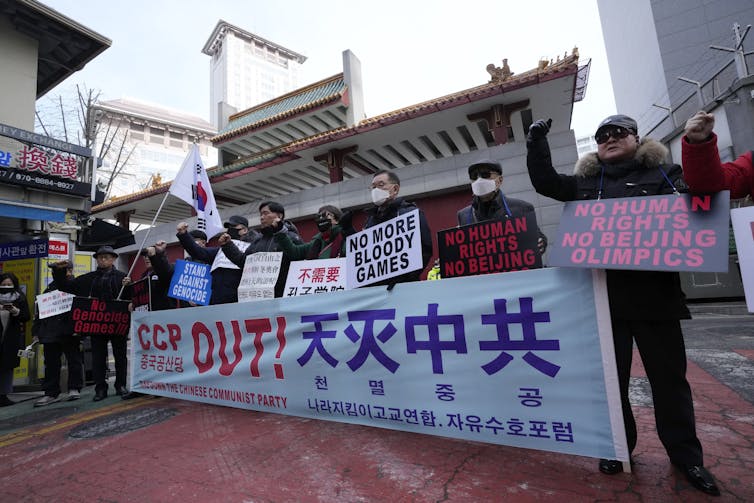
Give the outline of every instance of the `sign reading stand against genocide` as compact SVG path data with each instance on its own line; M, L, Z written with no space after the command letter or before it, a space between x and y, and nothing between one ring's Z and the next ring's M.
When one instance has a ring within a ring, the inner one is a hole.
M348 237L346 256L349 288L356 288L374 283L423 268L421 248L421 238L419 212L417 209L375 226L371 227Z
M564 208L554 245L550 250L550 266L668 271L725 272L728 267L729 229L728 225L729 203L729 191L723 191L712 195L681 194L566 202Z
M211 287L212 279L209 265L185 260L176 260L174 271L169 287L168 296L177 299L201 305L208 305L211 295Z
M537 248L538 233L535 213L529 211L526 215L498 220L490 220L438 232L438 243L442 277L446 278L541 268L542 264L541 257Z

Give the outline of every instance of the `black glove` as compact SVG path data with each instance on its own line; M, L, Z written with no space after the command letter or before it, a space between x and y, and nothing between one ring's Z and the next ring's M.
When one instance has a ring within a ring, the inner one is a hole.
M338 221L338 225L339 225L344 236L348 236L356 232L353 226L352 221L353 213L349 210L344 211Z
M552 123L552 119L551 118L546 121L540 119L536 121L530 126L528 135L528 139L533 140L545 138L549 131Z

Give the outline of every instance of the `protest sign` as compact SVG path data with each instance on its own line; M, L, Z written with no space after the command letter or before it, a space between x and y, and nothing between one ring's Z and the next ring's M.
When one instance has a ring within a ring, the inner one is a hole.
M49 317L61 314L70 311L74 295L57 290L54 290L50 292L37 295L36 300L39 315L39 319L43 319Z
M87 297L75 297L72 302L71 313L73 324L73 331L81 336L94 335L108 335L127 336L129 331L130 315L128 308L129 301L111 300L106 301Z
M356 288L423 268L421 244L421 237L419 213L417 209L352 235L348 237L346 258L347 262L348 284L350 288Z
M151 283L148 276L131 284L131 291L132 295L131 300L134 312L151 311Z
M365 288L320 295L265 300L248 305L226 304L199 309L135 314L132 325L134 390L138 392L255 410L601 458L628 460L603 272L568 268L550 268L527 271L402 284L388 295L379 289Z
M243 273L238 289L238 302L248 302L274 298L275 296L275 286L280 272L282 260L283 252L257 252L246 257Z
M526 215L498 220L490 220L438 232L438 240L441 274L443 278L542 268L541 257L537 248L538 232L535 213L529 211Z
M174 298L201 305L208 305L211 295L211 291L212 279L209 265L185 260L177 260L175 264L174 272L170 282L168 296Z
M748 312L754 312L754 206L732 209L730 213L735 239L741 276L744 288L744 291Z
M346 258L332 258L330 259L306 260L291 262L285 286L284 297L290 297L347 290Z
M218 268L235 269L240 269L238 266L229 260L222 250L221 247L216 255L211 267L211 272ZM231 240L242 253L247 249L250 244L249 242L232 239L234 240Z
M549 264L553 266L668 271L727 272L728 260L728 235L729 191L724 191L714 195L698 195L684 194L566 202L556 237L550 248Z

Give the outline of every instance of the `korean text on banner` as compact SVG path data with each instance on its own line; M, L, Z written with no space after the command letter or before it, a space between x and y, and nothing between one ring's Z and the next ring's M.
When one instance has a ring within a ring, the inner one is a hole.
M274 298L275 296L275 286L281 269L283 254L282 252L259 252L247 256L238 289L238 298L239 302L248 302Z
M533 211L521 216L508 218L501 220L490 220L438 232L438 242L441 272L443 278L542 268L541 256L537 248L538 232L535 213Z
M290 297L347 290L346 258L332 258L330 259L306 260L291 262L283 296Z
M730 213L735 239L740 269L748 311L754 313L754 207L733 208Z
M564 207L555 242L550 249L549 263L553 266L666 271L727 272L729 232L728 222L729 206L729 191L723 191L713 195L699 195L683 194L566 202Z
M175 266L168 292L169 297L201 305L208 305L211 294L211 285L212 279L209 265L185 260L177 260Z
M74 295L57 290L54 290L50 292L37 295L36 300L39 315L39 319L42 319L61 314L70 311Z
M350 288L356 288L384 280L423 268L421 244L421 235L418 209L417 209L375 226L371 227L348 237L346 258L347 262L348 284Z
M387 296L381 288L364 288L327 294L266 300L247 305L223 304L196 310L189 309L135 314L132 325L134 391L255 410L565 453L622 460L628 459L617 381L603 272L570 268L549 268L518 272L398 284Z
M206 170L202 161L197 144L193 144L192 148L183 163L178 173L170 186L169 193L181 199L194 208L197 214L197 229L204 231L210 238L218 233L223 231L224 227L218 210Z

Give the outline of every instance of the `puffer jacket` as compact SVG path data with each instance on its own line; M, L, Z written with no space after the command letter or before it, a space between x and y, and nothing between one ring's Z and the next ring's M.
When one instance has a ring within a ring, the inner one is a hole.
M730 190L732 199L744 198L749 195L754 196L754 151L746 152L731 162L721 163L717 143L717 136L713 133L712 138L705 142L692 145L685 136L682 141L682 160L684 176L692 192L717 192L723 190Z
M537 193L562 201L650 196L674 193L674 188L681 192L686 192L688 188L684 180L681 166L664 163L669 151L663 144L651 139L643 139L633 159L625 162L612 164L602 163L595 152L588 154L577 161L573 175L557 174L552 165L549 146L546 138L527 140L527 166L532 183ZM614 320L672 320L690 317L681 288L679 274L670 272L623 270L608 270L606 275L611 315Z

